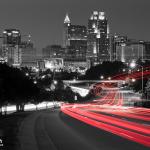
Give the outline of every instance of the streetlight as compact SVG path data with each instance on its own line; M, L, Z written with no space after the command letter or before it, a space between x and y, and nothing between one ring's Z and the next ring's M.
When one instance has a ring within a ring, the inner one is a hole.
M53 82L56 86L57 82L55 79Z
M127 69L122 69L123 72L127 71L125 70Z
M24 74L27 76L29 76L29 73Z
M137 64L133 61L130 63L130 66L133 70L135 68Z
M111 77L108 77L108 80L111 80Z
M103 80L104 78L103 74L102 76L101 74L100 79Z
M37 81L35 79L34 84L37 84Z
M53 69L53 75L52 79L51 90L54 92L54 91L58 82L57 81L56 79L55 81L55 69ZM53 98L53 108L55 108L55 106L54 97ZM54 95L54 94L53 92L53 97Z
M135 82L137 80L133 78L132 81L133 82Z
M142 71L141 74L142 72L141 77L142 75L142 94L143 94L143 66L135 63L136 62L131 62L130 66L132 69L136 67L137 65L141 67Z

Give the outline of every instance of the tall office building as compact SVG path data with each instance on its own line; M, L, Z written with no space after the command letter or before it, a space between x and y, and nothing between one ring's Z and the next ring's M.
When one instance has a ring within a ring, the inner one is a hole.
M14 65L17 66L21 64L21 51L19 46L21 42L21 34L19 30L15 29L5 29L3 32L3 37L2 52L2 56L5 62L6 62L10 65Z
M79 25L72 25L70 20L68 14L67 14L64 21L64 44L63 44L66 49L68 49L67 51L69 52L69 48L71 53L72 50L75 52L71 55L75 55L73 57L76 59L80 58L82 59L86 59L87 42L87 30L85 26Z
M106 61L110 60L109 51L109 31L108 22L104 12L93 11L93 12L89 20L88 21L88 33L87 50L87 57L88 59L92 59L92 61L99 62Z
M145 52L145 58L146 60L150 60L150 42L148 41L146 42L144 42Z
M19 67L21 63L21 56L22 54L21 49L19 45L10 46L2 45L2 57L1 57L3 60L5 62L9 65L11 65Z
M117 61L118 59L117 53L118 55L117 49L119 45L121 48L121 45L123 49L123 47L126 43L128 39L127 40L127 36L124 36L115 34L110 36L109 35L110 42L109 40L110 52L110 57L111 61Z
M64 27L63 40L63 46L66 47L70 45L69 40L69 30L71 23L70 19L67 13L64 20Z
M15 29L5 29L3 32L3 44L6 45L20 45L21 41L21 34L19 30Z
M32 42L22 42L20 46L21 52L21 66L24 67L36 67L37 63L36 65L36 49L33 44Z
M14 29L5 29L3 32L3 37L2 52L2 56L6 63L8 63L10 65L18 67L22 66L33 67L31 66L36 66L36 50L33 46L33 43L29 42L31 41L26 42L22 42L21 39L21 35L20 30Z
M145 50L144 43L143 41L129 40L124 43L120 43L120 44L116 46L116 60L121 61L125 63L131 63L133 61L137 61L138 59L145 60Z
M63 49L61 45L49 45L47 46L46 47L42 49L42 55L43 59L56 58L64 58L65 52L64 47Z

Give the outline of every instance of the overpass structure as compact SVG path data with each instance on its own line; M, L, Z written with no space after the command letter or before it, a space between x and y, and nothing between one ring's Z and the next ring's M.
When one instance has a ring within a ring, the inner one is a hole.
M75 92L80 94L81 96L85 96L89 93L90 89L98 90L98 89L102 87L100 86L101 87L97 86L97 84L102 83L116 83L116 87L117 85L116 89L115 87L111 88L107 87L103 87L103 90L118 90L121 85L125 83L125 81L123 80L64 80L63 82L67 85L69 85L71 89ZM79 83L87 83L91 84L88 89L86 88L76 87L78 86L74 85Z
M84 83L92 83L90 84L99 83L114 83L123 84L126 82L123 80L64 80L62 81L66 84L71 84Z
M81 87L70 86L70 87L72 90L73 91L80 94L81 96L85 96L89 93L89 89L79 88Z

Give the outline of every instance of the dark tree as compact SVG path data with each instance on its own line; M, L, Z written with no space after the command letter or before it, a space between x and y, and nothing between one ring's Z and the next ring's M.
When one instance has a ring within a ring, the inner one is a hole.
M117 61L113 62L103 62L103 63L96 66L92 67L86 71L86 76L85 74L84 79L89 79L91 80L96 79L100 79L101 74L102 75L106 78L110 76L112 76L118 74L120 72L122 72L122 69L127 67L126 65L121 62Z
M16 104L17 111L22 110L24 110L24 106L25 104L26 103L33 99L33 98L39 91L39 90L35 84L34 85L33 80L26 76L20 69L7 66L6 64L0 64L0 84L1 88L0 93L0 104L3 104L7 105L8 103L15 104Z

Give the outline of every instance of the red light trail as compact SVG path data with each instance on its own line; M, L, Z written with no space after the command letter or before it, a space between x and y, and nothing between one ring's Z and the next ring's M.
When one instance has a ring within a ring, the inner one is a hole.
M85 104L70 104L65 104L61 107L61 111L66 114L76 119L93 126L106 131L130 140L139 143L148 147L150 147L150 110L146 108L131 107L123 106L126 99L124 97L123 93L122 93L118 90L113 90L114 85L113 84L105 83L99 83L94 87L93 91L95 95L100 95L101 90L102 92L103 87L108 88L112 88L112 90L110 90L102 97L96 100L94 100ZM124 80L128 77L129 78L140 79L141 77L141 72L137 71L135 72L130 73L132 74L122 74L112 77L112 79L119 80ZM150 67L147 67L143 72L144 79L150 76L150 70L149 72Z

